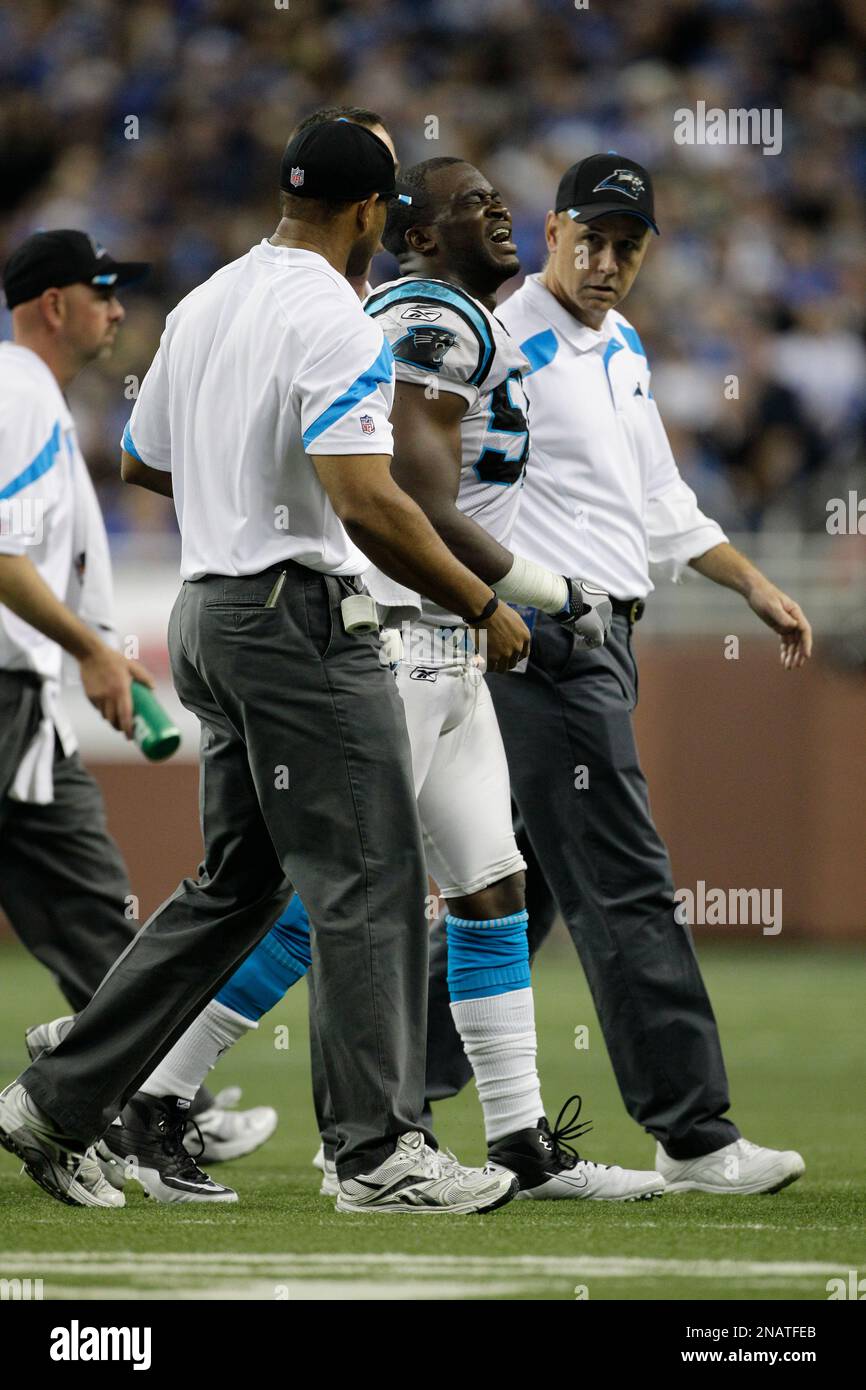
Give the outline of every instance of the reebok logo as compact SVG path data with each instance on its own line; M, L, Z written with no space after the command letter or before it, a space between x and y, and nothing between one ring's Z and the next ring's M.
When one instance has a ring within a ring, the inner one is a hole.
M73 1319L69 1327L55 1327L51 1333L50 1358L55 1361L119 1361L132 1362L134 1371L147 1370L151 1367L151 1327L105 1327L81 1326L78 1320Z
M416 305L404 311L400 316L402 320L416 320L428 322L432 322L438 320L442 316L441 311L433 309L427 309Z

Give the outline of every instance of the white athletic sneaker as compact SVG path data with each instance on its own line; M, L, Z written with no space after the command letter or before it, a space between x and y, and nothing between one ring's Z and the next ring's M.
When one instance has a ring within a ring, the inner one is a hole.
M687 1160L676 1160L669 1157L659 1142L656 1151L656 1165L665 1179L666 1191L672 1193L692 1191L730 1195L747 1195L777 1192L798 1179L805 1171L804 1159L796 1151L779 1151L759 1146L743 1138L739 1139L711 1153Z
M393 1153L376 1169L339 1183L336 1210L343 1212L413 1212L417 1214L490 1212L510 1202L517 1193L517 1178L505 1169L471 1169L458 1164L451 1154L442 1155L428 1146L422 1133L414 1131L401 1136Z
M651 1199L664 1194L666 1184L659 1172L631 1170L581 1159L569 1141L585 1133L592 1125L588 1122L579 1122L581 1097L574 1095L563 1106L552 1129L545 1116L540 1117L536 1125L499 1138L488 1144L488 1157L491 1163L514 1172L519 1182L518 1198L536 1200L556 1200L575 1199L625 1202ZM566 1114L570 1105L573 1109L571 1115Z
M72 1142L58 1132L47 1117L35 1104L21 1083L16 1081L0 1093L0 1143L23 1162L25 1172L52 1197L67 1204L91 1207L124 1207L125 1197L103 1178L92 1148L82 1151L72 1147Z
M339 1194L340 1188L335 1162L326 1158L323 1153L322 1179L319 1190L320 1196L335 1197Z
M335 1161L326 1158L322 1144L311 1162L322 1174L319 1195L329 1197L336 1197L340 1190ZM461 1165L454 1154L449 1149L439 1149L439 1156L443 1176L453 1175L456 1170L463 1170L466 1165ZM482 1171L477 1169L469 1169L475 1172Z
M45 1052L54 1049L64 1038L75 1022L75 1015L62 1016L48 1022L27 1028L25 1035L25 1044L29 1055L32 1061L36 1061Z
M278 1121L277 1111L270 1107L257 1107L242 1111L229 1109L240 1101L242 1093L238 1086L221 1090L215 1098L213 1106L197 1115L187 1126L184 1142L188 1152L208 1165L245 1156L256 1150L272 1136Z

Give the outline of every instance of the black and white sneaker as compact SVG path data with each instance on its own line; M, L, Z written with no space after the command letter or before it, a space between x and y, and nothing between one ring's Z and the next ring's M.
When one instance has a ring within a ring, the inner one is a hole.
M410 1212L417 1215L448 1212L455 1214L491 1212L511 1201L517 1194L517 1181L513 1174L500 1169L481 1169L464 1167L449 1153L440 1153L427 1145L422 1132L412 1131L401 1136L393 1153L372 1171L339 1182L336 1209L341 1212Z
M138 1181L148 1195L160 1202L234 1202L238 1200L235 1190L216 1183L200 1169L183 1144L190 1102L176 1097L155 1098L140 1092L133 1096L96 1146L96 1153L103 1175L119 1190L127 1180Z
M552 1130L545 1116L540 1118L536 1127L525 1129L496 1140L488 1146L489 1164L502 1167L516 1174L520 1185L519 1198L537 1200L577 1199L626 1202L661 1196L665 1189L664 1179L656 1171L634 1171L581 1159L570 1142L589 1130L592 1122L578 1122L582 1098L573 1095L564 1103ZM576 1103L572 1114L565 1119L567 1108Z

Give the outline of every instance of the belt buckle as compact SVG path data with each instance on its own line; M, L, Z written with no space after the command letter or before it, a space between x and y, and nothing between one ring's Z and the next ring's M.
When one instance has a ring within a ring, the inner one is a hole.
M628 617L629 623L633 625L642 619L645 609L645 602L641 599L636 599L631 605L629 610Z

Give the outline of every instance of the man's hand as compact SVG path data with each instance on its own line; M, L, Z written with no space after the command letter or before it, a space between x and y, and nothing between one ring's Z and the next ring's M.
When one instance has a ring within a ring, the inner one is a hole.
M507 604L500 602L481 630L485 633L486 639L479 639L478 629L472 629L476 648L485 655L487 671L503 673L508 671L529 654L530 644L530 633L523 620L517 612Z
M759 618L781 636L780 662L787 671L802 667L812 653L812 630L807 618L795 601L762 576L751 587L746 596L749 605Z
M568 608L555 616L560 623L573 632L578 642L589 648L596 648L603 645L610 630L613 612L608 592L583 580L565 577L569 592Z
M134 678L153 690L154 680L147 668L137 661L131 660L102 643L97 648L80 659L79 666L83 687L90 701L112 726L125 734L128 740L133 738L133 712L131 694L131 683Z
M797 603L768 580L763 573L726 541L689 561L690 566L715 582L740 592L759 618L781 636L780 659L784 669L789 670L802 667L812 653L812 633L811 626Z

